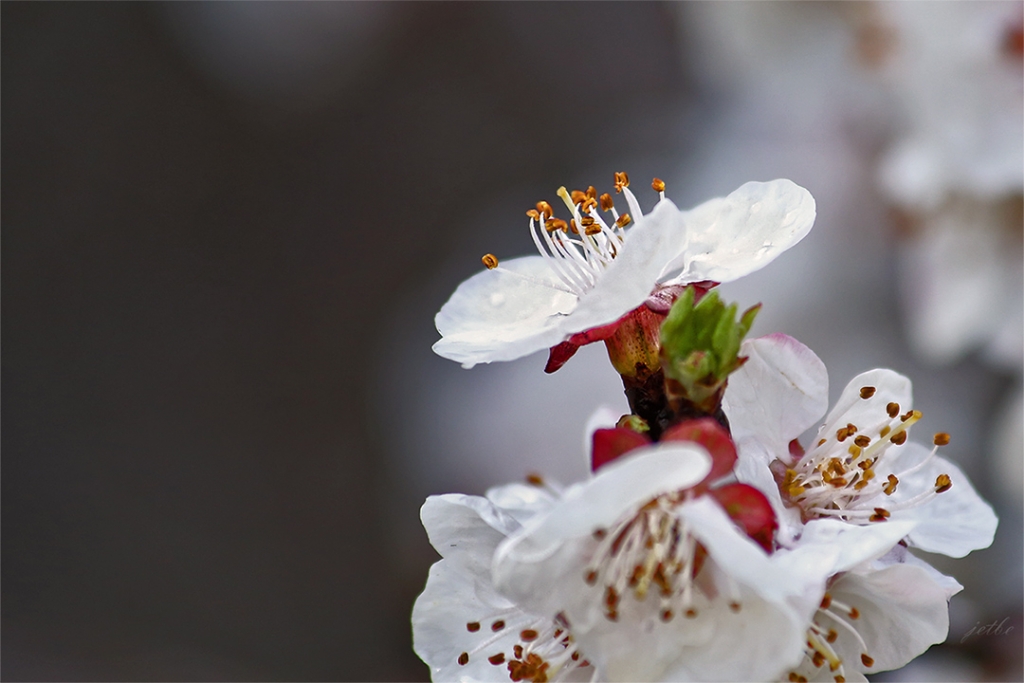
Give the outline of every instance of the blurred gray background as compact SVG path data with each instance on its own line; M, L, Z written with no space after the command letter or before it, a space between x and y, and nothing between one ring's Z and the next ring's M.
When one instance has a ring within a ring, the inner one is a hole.
M582 423L598 403L625 404L600 345L585 349L558 374L544 376L542 356L467 371L432 354L433 314L487 251L509 258L531 250L522 212L563 184L609 186L613 171L628 170L646 208L654 204L646 182L659 175L680 207L728 192L746 180L790 177L816 195L819 219L810 237L766 270L723 292L745 306L766 302L754 334L785 330L814 348L830 368L833 397L856 372L886 364L912 377L928 430L953 432L951 451L1003 515L994 548L939 566L968 587L953 603L950 643L930 652L919 668L887 680L1021 680L1021 488L998 485L1002 475L988 461L996 415L1021 380L972 356L938 369L909 352L894 289L897 241L873 178L874 160L890 132L882 96L852 58L843 10L825 3L779 4L755 21L712 6L641 3L72 4L3 2L0 6L3 267L2 674L3 680L426 680L428 671L412 652L408 612L435 558L416 513L425 495L450 491L476 492L535 470L569 481L583 473ZM1005 618L1018 628L1011 638L961 638L971 626Z

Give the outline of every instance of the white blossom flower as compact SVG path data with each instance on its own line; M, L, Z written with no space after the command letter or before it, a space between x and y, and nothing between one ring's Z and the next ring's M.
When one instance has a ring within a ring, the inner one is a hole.
M601 467L590 480L567 489L560 501L502 542L495 555L492 575L500 592L532 612L564 615L579 646L608 680L770 680L802 659L806 629L840 553L839 544L818 543L771 555L740 531L710 495L694 497L690 488L702 481L713 467L709 455L696 444L664 443L640 448ZM875 548L875 557L886 549Z
M828 385L824 365L808 348L783 334L745 341L741 352L750 359L730 379L723 403L738 447L737 478L764 491L780 515L782 543L800 533L801 520L832 518L859 525L911 519L918 523L906 539L911 546L957 558L990 545L998 522L992 508L980 498L959 468L935 452L949 441L949 434L937 433L932 449L907 441L909 428L923 416L911 407L911 383L907 378L887 369L872 370L856 377L848 384L806 453L792 452L789 443L813 425L827 401Z
M550 508L557 499L557 492L540 487L514 484L489 490L486 498L455 494L428 497L420 513L431 542L444 559L432 565L425 589L414 605L412 618L414 650L429 667L434 681L585 681L591 679L595 670L582 656L563 619L553 613L530 611L498 594L491 581L491 559L498 544L538 512Z
M933 645L945 641L948 631L948 600L963 588L960 584L914 556L904 546L896 544L883 556L856 561L864 552L846 553L845 562L837 562L838 573L832 578L808 629L805 660L789 674L789 681L865 681L865 675L902 667ZM875 532L884 527L903 527L888 536L891 541L915 522L903 522L867 527L853 527L830 520L815 520L808 524L799 544L834 540L840 526ZM851 540L855 547L867 542L877 547L878 538Z
M530 232L540 254L499 263L493 255L483 257L488 269L462 282L434 319L442 338L433 346L435 353L470 367L477 363L511 360L557 345L578 333L611 324L643 304L659 288L709 281L728 282L761 268L805 236L813 224L815 209L813 197L804 189L787 180L745 184L725 198L715 198L689 211L681 211L664 196L664 183L654 182L662 198L651 212L644 216L624 174L616 174L616 189L624 193L630 213L618 214L608 194L598 199L596 192L558 192L573 215L569 223L554 217L550 205L543 201L530 213ZM607 222L598 209L609 209L611 217Z

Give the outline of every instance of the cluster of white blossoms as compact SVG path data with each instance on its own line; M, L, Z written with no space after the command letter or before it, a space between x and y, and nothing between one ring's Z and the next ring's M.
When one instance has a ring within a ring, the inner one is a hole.
M748 183L732 194L683 213L664 197L664 183L654 180L660 203L645 217L623 174L616 174L616 189L626 194L630 214L617 214L610 196L560 190L572 218L559 220L547 203L530 211L530 229L542 255L501 263L491 254L483 258L488 269L462 284L437 316L439 354L466 364L513 359L550 346L549 371L564 363L578 345L602 339L625 383L632 413L591 433L591 477L565 488L537 477L489 490L484 497L454 494L428 497L420 515L431 542L440 555L412 612L414 647L437 681L646 681L865 680L864 674L900 667L947 636L949 598L962 587L911 553L914 548L958 557L991 544L998 520L961 471L936 453L950 438L936 433L930 450L910 440L909 432L923 416L913 409L909 379L884 369L855 377L808 445L797 440L827 412L828 377L821 360L799 342L779 334L740 342L757 310L748 311L738 324L707 290L763 266L806 234L814 221L814 199L792 182ZM688 401L687 387L713 388Z

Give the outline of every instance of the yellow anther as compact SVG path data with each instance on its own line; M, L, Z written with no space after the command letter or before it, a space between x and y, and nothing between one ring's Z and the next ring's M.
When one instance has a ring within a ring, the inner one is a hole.
M856 444L851 444L848 449L848 453L855 458L859 457L862 453L862 449Z
M947 433L943 433L941 432L934 435L933 441L934 445L939 446L944 446L949 444L950 440L950 435Z
M598 195L596 188L593 186L588 186L585 194L589 198L596 200Z
M899 482L898 478L893 474L888 474L888 482L883 489L884 494L891 496L896 490Z
M871 440L869 436L863 435L859 435L855 438L854 442L858 447L864 448L871 444Z
M789 496L794 498L802 494L806 491L805 487L801 485L794 484L788 488L788 492Z
M622 213L617 220L616 218L615 224L620 228L623 228L630 224L632 220L628 213Z
M499 262L497 258L493 254L489 253L483 256L481 260L483 264L487 269L492 270L498 266Z
M572 234L577 235L579 234L578 226L577 225L575 219L570 219L569 224L569 229Z
M570 194L573 204L578 205L583 203L587 197L586 193L582 191L578 190L573 190Z
M946 491L950 489L952 485L951 479L948 474L940 474L937 478L935 483L936 489L935 488L936 493L941 493Z
M628 174L624 172L614 172L614 184L616 192L621 192L623 188L628 187L629 185L629 181Z
M531 209L525 212L527 216L534 220L539 220L541 214L535 209Z
M585 234L589 236L593 236L600 233L602 230L601 226L597 224L592 224L585 227L584 230Z
M656 177L652 180L652 189L657 192L664 192L666 186L665 185L664 181Z
M548 202L541 200L536 205L536 210L547 219L553 216L553 210L551 206ZM564 188L560 188L560 189L564 191Z
M600 196L599 201L601 210L605 211L609 211L614 208L614 204L611 196L609 193L605 193Z
M884 438L886 436L891 432L891 428L888 426L884 426L880 431L880 438Z
M548 232L554 232L558 230L564 231L568 230L568 224L563 219L553 218L545 222L545 227Z

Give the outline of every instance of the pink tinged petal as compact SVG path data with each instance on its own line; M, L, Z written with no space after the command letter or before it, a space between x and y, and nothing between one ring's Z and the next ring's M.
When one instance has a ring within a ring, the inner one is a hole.
M734 483L712 490L709 494L720 504L727 514L743 531L746 535L757 543L767 552L772 552L774 544L774 534L779 525L769 502L763 494L754 487L740 483Z
M828 408L828 375L824 364L810 349L791 337L781 334L744 341L740 353L748 358L747 362L730 376L723 403L733 435L738 443L750 436L764 443L774 457L785 458L789 451L790 442L816 423Z
M781 179L763 183L755 182L746 183L723 199L714 199L682 214L690 237L686 249L667 266L665 274L683 268L682 276L692 281L709 280L720 282L728 282L760 269L803 238L813 226L816 211L814 199L807 190L788 180Z
M630 451L650 444L651 440L646 436L630 429L617 427L608 429L599 429L594 432L593 436L591 454L591 470L595 472L600 468Z
M920 505L902 510L893 510L891 520L910 519L918 523L909 535L908 540L913 546L929 552L941 553L950 557L960 558L975 550L986 548L991 545L999 522L991 506L978 495L967 476L953 463L939 456L933 456L921 469L899 478L900 482L895 493L889 498L894 506L915 495L933 488L939 474L947 474L952 482L952 487ZM930 449L915 443L907 443L896 464L898 469L909 468L928 455Z
M487 270L471 277L460 285L435 317L435 325L443 337L432 347L438 355L460 362L469 367L477 363L516 359L559 343L572 333L584 329L587 325L574 329L565 330L565 322L578 302L574 295L519 278L497 270ZM502 268L553 283L560 281L541 256L530 256L501 262Z
M798 509L784 505L777 483L768 464L775 457L768 452L763 444L751 438L748 438L738 444L738 459L735 469L736 476L739 481L752 486L764 494L774 511L778 524L777 537L780 543L787 544L799 533L803 525Z
M902 667L933 645L944 641L948 631L948 607L945 589L923 567L901 564L864 574L850 573L842 575L829 591L834 599L857 609L860 614L858 619L850 621L864 640L869 654L874 661L873 667L856 667L869 673ZM860 664L860 644L842 628L840 632L835 648L844 661Z
M701 484L705 486L731 473L737 460L737 451L729 434L714 418L700 418L679 423L666 430L661 437L661 442L694 442L705 448L712 458L712 469Z
M520 528L520 524L511 516L500 510L485 498L460 494L447 494L439 496L429 496L422 506L420 516L431 543L441 556L448 559L462 571L475 576L488 576L494 551L507 535Z
M904 545L896 545L885 555L872 564L871 568L879 569L896 564L904 564L920 568L928 574L931 580L944 590L947 602L955 595L963 590L963 586L954 578L943 574L923 560L915 556ZM859 573L867 574L867 570Z

